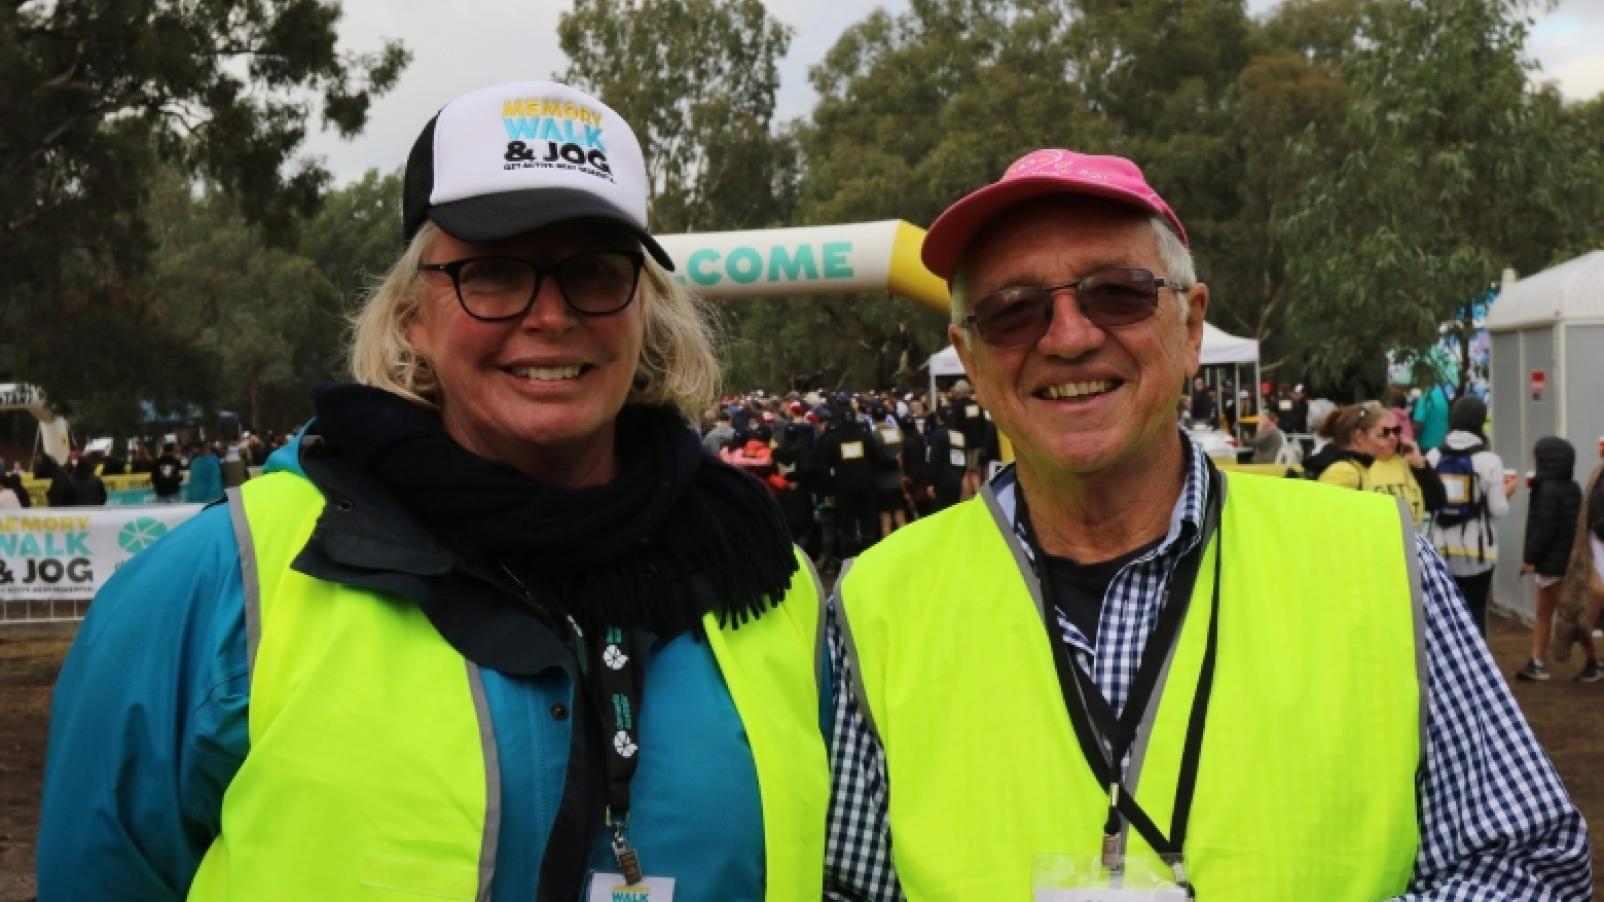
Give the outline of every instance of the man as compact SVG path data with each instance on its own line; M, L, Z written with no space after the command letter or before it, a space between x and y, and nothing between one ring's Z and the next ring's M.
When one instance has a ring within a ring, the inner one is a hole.
M1190 419L1193 424L1204 424L1212 427L1217 425L1215 402L1212 395L1203 378L1199 376L1194 379L1190 402Z
M963 437L963 448L966 458L966 466L962 488L962 498L967 499L977 492L982 481L986 424L984 406L975 398L970 381L960 378L952 387L949 393L951 404L952 418L948 425Z
M1016 460L974 499L896 532L842 572L831 621L836 707L826 896L837 899L1024 899L1041 890L1096 890L1096 899L1383 899L1587 899L1591 890L1586 829L1477 636L1440 561L1408 528L1393 499L1298 481L1220 474L1174 424L1175 389L1196 371L1209 290L1195 280L1182 222L1129 160L1048 149L1024 156L997 182L953 204L926 235L923 262L952 287L952 339L984 405L1013 444Z
M708 452L716 455L719 451L728 446L735 439L735 430L732 424L732 414L730 408L725 406L720 406L715 426L702 439L703 446Z
M1284 434L1278 425L1278 415L1273 408L1266 406L1260 413L1255 429L1252 463L1276 463L1285 442Z
M817 445L816 462L824 481L824 493L830 498L834 512L840 559L850 558L871 545L879 538L876 498L876 475L886 464L888 456L877 435L852 414L850 402L838 398L828 420L830 425Z
M183 467L177 455L177 448L175 442L166 442L163 447L161 456L156 459L151 478L157 503L176 503L183 500L181 494L184 478Z
M930 508L922 513L926 515L951 507L959 501L967 463L962 434L950 425L954 413L949 408L937 407L928 419L929 426L925 438L927 479L930 485Z
M1278 403L1282 431L1290 434L1298 435L1311 432L1313 424L1308 422L1309 402L1303 386L1300 382L1293 387L1290 396Z

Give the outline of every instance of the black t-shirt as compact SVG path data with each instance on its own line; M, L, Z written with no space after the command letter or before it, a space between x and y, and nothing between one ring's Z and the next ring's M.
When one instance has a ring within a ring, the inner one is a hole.
M156 459L152 475L152 482L155 492L158 496L167 497L178 493L181 487L183 479L183 473L181 465L176 457L165 454Z
M952 404L956 421L954 424L966 439L966 451L977 451L983 449L986 436L986 422L984 410L973 397L962 399L955 399Z
M1150 551L1163 540L1159 539L1118 557L1097 563L1081 564L1067 558L1043 554L1053 604L1095 645L1103 602L1111 582L1125 566ZM1055 629L1053 635L1056 640L1059 632Z

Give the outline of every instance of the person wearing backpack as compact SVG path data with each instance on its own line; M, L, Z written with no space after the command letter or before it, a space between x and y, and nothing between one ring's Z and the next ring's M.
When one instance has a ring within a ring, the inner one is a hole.
M1427 461L1435 469L1444 488L1445 501L1434 517L1428 537L1445 561L1480 632L1486 636L1486 607L1497 557L1495 521L1509 514L1508 500L1518 486L1514 472L1506 473L1501 458L1491 450L1485 434L1486 405L1479 397L1467 396L1455 400L1449 416L1450 429L1442 445L1426 453Z

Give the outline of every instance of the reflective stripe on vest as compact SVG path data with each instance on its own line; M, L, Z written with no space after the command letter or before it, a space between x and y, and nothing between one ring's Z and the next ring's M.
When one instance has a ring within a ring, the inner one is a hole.
M1334 490L1313 483L1229 475L1221 534L1224 538L1218 657L1185 853L1200 898L1374 900L1405 890L1418 846L1414 779L1422 748L1424 674L1413 534L1397 504L1376 494ZM1108 794L1090 775L1066 713L1038 603L1039 589L989 491L982 496L899 531L866 552L842 578L838 589L861 701L886 751L893 861L909 899L1029 899L1034 856L1059 853L1096 861ZM1186 723L1201 666L1218 543L1210 542L1153 719L1138 738L1127 780L1144 810L1162 827L1169 824ZM1129 860L1168 873L1137 833L1126 834Z
M358 892L466 900L489 899L501 802L495 739L477 668L442 640L418 608L384 595L315 580L289 566L311 535L324 503L312 482L287 472L253 480L230 495L245 589L248 656L251 670L250 752L224 795L221 833L208 850L189 893L193 899L344 898ZM820 894L828 784L827 759L819 729L819 652L823 613L816 576L806 564L793 579L785 601L757 620L721 630L711 614L706 621L708 640L752 747L765 832L767 899L771 902L817 900Z

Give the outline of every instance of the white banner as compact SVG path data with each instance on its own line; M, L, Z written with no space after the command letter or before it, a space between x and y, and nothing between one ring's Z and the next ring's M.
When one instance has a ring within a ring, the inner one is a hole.
M121 565L203 508L197 504L175 504L144 507L74 507L13 510L0 517L0 607L41 602L89 600ZM23 618L0 613L0 621Z

